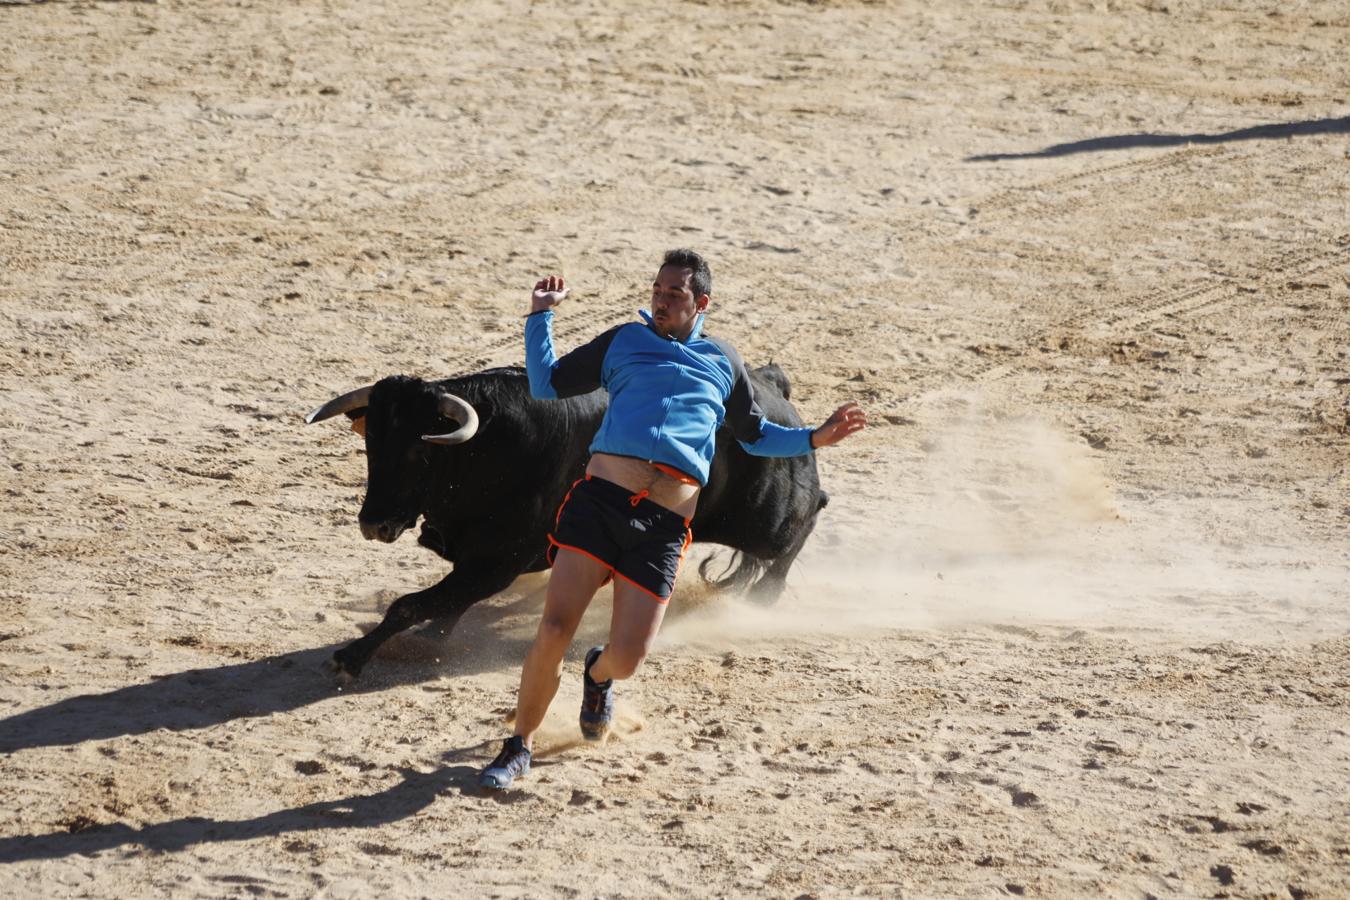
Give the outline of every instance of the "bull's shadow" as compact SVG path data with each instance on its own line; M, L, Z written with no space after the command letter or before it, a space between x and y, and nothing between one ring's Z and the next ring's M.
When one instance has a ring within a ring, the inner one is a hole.
M87 855L132 844L163 852L179 851L196 844L251 840L261 837L338 828L375 828L413 816L433 803L438 796L456 790L465 794L479 794L477 766L460 764L425 773L402 769L403 781L375 793L312 803L243 820L219 820L194 815L138 828L121 823L94 827L78 831L20 835L0 838L0 864L61 858L77 853ZM452 758L468 751L447 753Z
M271 656L243 663L192 669L104 693L75 696L0 720L0 754L32 748L77 745L86 741L144 734L158 730L185 731L206 728L238 719L288 712L345 693L373 692L444 677L519 665L529 645L518 640L504 639L482 625L458 630L450 637L444 662L383 660L357 682L340 688L323 666L341 644Z
M277 655L237 664L191 669L108 692L75 696L0 720L0 754L31 748L80 744L86 741L152 732L159 729L180 731L204 728L237 719L293 710L335 695L334 681L321 670L322 663L331 653L335 646Z
M1128 149L1144 147L1169 147L1190 144L1213 144L1251 140L1269 140L1305 135L1350 133L1350 116L1286 123L1270 123L1214 134L1198 133L1184 134L1137 133L1107 136L1057 144L1032 152L983 154L966 157L966 162L980 162L1057 157L1081 153Z

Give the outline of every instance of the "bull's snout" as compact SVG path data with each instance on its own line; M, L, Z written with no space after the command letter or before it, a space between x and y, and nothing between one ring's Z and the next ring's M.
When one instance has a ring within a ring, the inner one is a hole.
M385 543L392 543L401 535L406 526L388 521L376 523L369 522L362 520L360 524L362 534L368 540L378 540Z

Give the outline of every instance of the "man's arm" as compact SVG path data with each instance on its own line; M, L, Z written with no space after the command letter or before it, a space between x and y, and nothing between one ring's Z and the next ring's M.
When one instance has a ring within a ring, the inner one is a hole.
M732 390L725 403L726 421L736 439L749 454L761 456L784 457L804 455L811 452L811 429L781 426L768 420L756 402L752 385L742 359L731 345L719 339L713 339L731 363L734 380Z
M833 445L866 427L866 416L860 405L851 400L840 407L818 428L813 432L811 441L813 449Z
M851 402L840 407L817 429L781 426L768 420L755 401L752 386L743 362L734 349L721 341L717 342L732 364L735 380L731 394L726 403L726 420L734 435L746 451L753 455L782 457L803 455L816 449L834 444L865 427L866 416L857 403Z
M532 297L531 311L526 320L525 333L526 367L532 395L538 399L559 399L588 393L600 387L603 359L619 325L559 359L554 351L552 332L553 310L567 294L563 279L550 275L536 284Z

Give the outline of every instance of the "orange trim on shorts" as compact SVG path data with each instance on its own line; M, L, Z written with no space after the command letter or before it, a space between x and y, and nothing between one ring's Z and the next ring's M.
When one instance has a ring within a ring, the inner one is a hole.
M614 570L614 577L623 580L635 588L651 597L658 603L662 605L667 605L671 596L662 597L640 584L624 575L616 570ZM672 585L672 596L673 594L673 583Z
M576 480L569 488L567 493L560 504L555 515L555 529L558 527L564 507L570 499L575 488L582 482L591 479L588 474L583 477Z
M648 463L660 472L684 484L694 486L700 486L697 479L674 467L666 464L652 461Z
M586 557L594 561L602 566L609 571L610 575L601 585L607 584L613 579L617 572L613 566L591 553L581 548L571 545L561 544L549 534L548 538L551 544L556 548L569 550ZM556 561L556 553L553 560Z
M611 567L613 577L621 579L651 597L662 605L667 605L670 598L673 594L674 586L688 550L692 542L692 531L686 524L686 537L681 549L680 555L671 584L671 594L663 597L657 594Z

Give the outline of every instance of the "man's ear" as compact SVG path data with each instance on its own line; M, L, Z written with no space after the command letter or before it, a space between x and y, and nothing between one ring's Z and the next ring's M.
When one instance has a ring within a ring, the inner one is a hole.
M696 301L696 311L700 313L705 312L710 302L711 298L709 294L702 294Z

